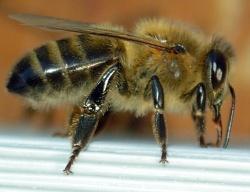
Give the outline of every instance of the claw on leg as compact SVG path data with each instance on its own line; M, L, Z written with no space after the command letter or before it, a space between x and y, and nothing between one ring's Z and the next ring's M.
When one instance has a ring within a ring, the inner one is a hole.
M74 173L69 169L65 168L63 171L63 173L66 175L70 175Z
M161 160L159 162L163 164L164 164L168 163L167 156L166 144L163 144L162 147L162 151Z
M64 170L63 169L64 174L68 175L74 173L71 171L71 167L74 162L76 158L79 154L82 148L82 146L78 145L74 145L72 155L71 155L69 160Z
M205 141L204 135L202 135L204 134L200 135L199 140L200 147L205 148L207 147L207 145Z

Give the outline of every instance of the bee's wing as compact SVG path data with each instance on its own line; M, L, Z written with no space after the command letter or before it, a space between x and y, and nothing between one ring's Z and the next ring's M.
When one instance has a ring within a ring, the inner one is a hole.
M62 30L72 32L82 33L86 33L94 35L108 37L121 39L122 40L134 42L139 44L143 44L159 50L165 50L167 49L166 45L165 45L158 41L153 39L141 37L135 35L131 33L115 31L113 30L105 29L97 25L84 23L75 21L68 20L57 18L52 17L42 16L27 14L14 14L10 15L10 19L11 18L25 24L41 28L44 28L56 30Z

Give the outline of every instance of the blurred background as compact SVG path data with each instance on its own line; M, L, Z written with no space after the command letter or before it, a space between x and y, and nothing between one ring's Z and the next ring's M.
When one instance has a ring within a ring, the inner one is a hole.
M94 23L110 22L115 24L119 24L131 29L136 21L144 17L164 17L185 22L200 28L209 34L217 33L225 37L234 46L236 53L236 61L232 83L236 90L237 98L236 116L233 128L233 141L236 142L246 143L249 139L250 135L250 119L248 113L250 105L249 99L250 93L250 24L249 20L250 16L250 1L246 0L211 0L207 1L193 0L186 1L182 0L159 0L155 1L145 0L129 0L125 1L109 0L104 1L98 0L33 0L19 1L21 0L0 0L0 90L0 122L3 124L12 124L19 125L23 118L24 103L22 99L8 93L5 88L5 83L13 64L27 52L49 40L62 38L68 36L68 33L59 33L44 31L29 27L21 26L16 22L8 18L8 14L18 12L45 15L65 18ZM119 114L112 114L105 129L105 132L113 135L128 133L136 137L151 136L152 132L151 128L151 124L149 116L142 118L135 119L132 114L124 113ZM172 114L166 114L169 133L169 137L173 139L196 141L196 133L191 119L189 115ZM68 118L67 114L70 109L61 107L48 116L51 121L50 127L57 127L63 132ZM44 113L39 113L30 120L31 127L36 130L47 131L52 131L49 129L42 129L41 126L46 118ZM211 120L211 114L209 114L207 119L208 123L208 134L209 138L215 140L215 130ZM229 110L230 102L226 101L222 113L225 128Z

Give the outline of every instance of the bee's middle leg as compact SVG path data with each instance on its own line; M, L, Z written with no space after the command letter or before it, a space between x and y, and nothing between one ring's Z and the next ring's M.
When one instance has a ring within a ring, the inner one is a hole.
M161 158L160 162L162 163L166 163L167 161L167 136L165 123L164 116L164 96L163 89L159 80L157 76L153 76L151 79L151 85L152 93L154 104L155 111L153 121L153 132L157 143L161 145L162 152L161 154Z

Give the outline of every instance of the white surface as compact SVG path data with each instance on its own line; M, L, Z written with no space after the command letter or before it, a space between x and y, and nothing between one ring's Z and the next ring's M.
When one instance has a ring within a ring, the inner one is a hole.
M55 138L48 136L28 136L24 134L20 136L14 136L10 134L0 134L0 191L16 191L20 192L39 191L90 191L115 192L131 191L138 192L142 191L187 192L220 192L224 191L231 192L250 191L250 150L231 149L227 150L219 149L202 149L195 146L169 146L169 164L164 166L158 163L160 156L160 150L158 146L153 143L121 141L117 140L116 141L104 140L92 142L87 151L81 153L80 157L73 167L74 174L67 176L63 175L62 171L67 162L70 152L70 143L68 139L59 138Z

